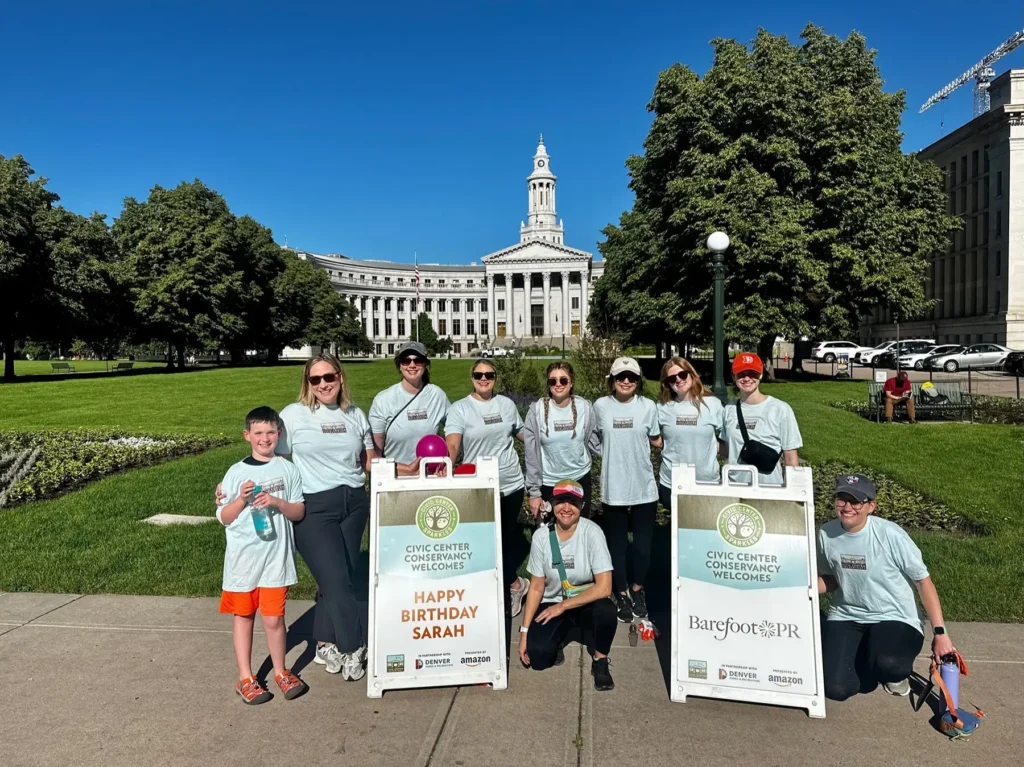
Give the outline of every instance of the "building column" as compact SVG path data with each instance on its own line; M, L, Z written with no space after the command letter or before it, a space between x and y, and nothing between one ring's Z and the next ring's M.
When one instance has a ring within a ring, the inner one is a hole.
M361 319L363 320L365 328L365 333L368 339L373 340L372 329L372 319L373 315L372 304L372 299L368 296L360 296L360 304L365 297L366 303L366 308L361 310Z
M453 315L452 300L449 296L446 300L446 336L454 339L454 336L452 324Z
M505 315L506 337L514 337L514 320L513 297L513 273L509 272L504 275L505 279L506 303Z
M561 271L562 288L561 286L562 309L561 330L563 335L571 335L570 308L571 304L569 295L570 271Z
M410 338L414 338L411 323L413 319L416 315L414 306L415 302L415 295L406 299L406 327L405 325L406 335Z
M481 331L481 301L485 299L478 298L474 300L474 331L479 345L486 343L486 339Z
M544 336L550 338L551 334L550 288L550 283L551 273L546 271L542 273L544 310L543 317L543 330Z
M531 308L532 278L532 273L528 271L524 273L524 295L523 318L523 336L532 336L531 317L530 318Z
M486 288L487 292L487 313L489 321L488 336L492 332L496 334L496 324L495 288L493 275L485 275Z
M587 330L588 325L587 321L589 309L589 269L585 269L580 272L581 278L581 337Z

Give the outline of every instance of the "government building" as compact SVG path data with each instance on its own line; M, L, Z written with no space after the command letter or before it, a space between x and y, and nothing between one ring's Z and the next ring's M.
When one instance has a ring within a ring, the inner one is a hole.
M437 335L451 338L453 355L467 355L475 349L537 345L575 346L577 337L587 330L587 319L594 282L603 274L604 262L594 260L592 253L565 246L563 224L556 216L556 182L542 135L533 158L533 172L527 177L528 217L520 226L520 241L468 265L411 264L357 259L337 254L317 254L295 249L296 254L326 271L339 294L354 305L377 356L389 356L412 335L412 320L421 312L428 315ZM309 350L287 350L293 356L308 356ZM417 309L417 270L420 282Z
M932 338L938 343L972 344L990 342L1024 350L1024 68L1008 71L990 83L991 109L919 152L920 159L932 161L944 170L948 212L961 218L962 228L953 233L945 250L931 256L926 275L926 297L935 302L927 317L900 323L900 338ZM862 342L877 342L897 337L892 315L878 311L862 327Z

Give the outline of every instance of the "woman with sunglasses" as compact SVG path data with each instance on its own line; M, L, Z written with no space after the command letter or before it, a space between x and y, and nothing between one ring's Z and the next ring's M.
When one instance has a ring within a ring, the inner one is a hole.
M750 458L740 458L746 443L755 441L778 454L772 467L759 469L759 484L784 485L784 475L779 459L787 466L794 467L799 465L798 449L802 446L802 439L795 415L789 404L759 391L759 385L763 371L763 363L757 354L740 353L733 360L732 371L739 398L725 407L725 433L729 447L729 464L750 463ZM730 478L736 481L743 481L749 477L749 472L730 472ZM746 436L740 425L737 413L742 412Z
M341 362L331 354L321 354L306 362L298 401L286 406L280 414L284 426L276 449L279 454L289 454L301 477L306 501L306 516L294 525L295 544L318 584L312 633L317 643L315 662L325 666L328 673L339 673L348 681L358 680L365 675L367 628L366 570L359 572L360 546L369 515L369 500L363 483L372 458L376 457L366 416L351 401Z
M398 476L411 476L419 473L419 459L416 454L416 448L421 437L436 433L445 422L450 404L444 391L429 381L429 362L425 346L418 342L410 341L401 346L396 355L395 366L402 376L399 382L377 394L370 407L369 420L373 435L373 441L380 456L394 460Z
M658 493L662 506L671 511L672 468L676 465L695 464L696 476L698 481L718 482L720 473L718 460L719 434L724 434L724 410L719 400L712 396L689 361L679 357L673 357L664 364L661 373L661 387L657 406L663 444Z
M648 615L644 585L650 562L650 554L657 509L658 495L651 458L651 446L661 447L661 440L657 409L653 402L642 395L642 378L639 366L635 359L623 357L613 361L608 379L610 394L596 401L594 411L602 444L601 492L605 531L614 567L613 580L618 606L618 621L630 623L634 616L644 618ZM632 566L632 588L627 583L628 559ZM634 537L630 548L628 539L630 530Z
M497 374L493 364L486 360L478 360L471 369L473 393L451 405L445 429L449 455L454 465L461 449L462 463L475 463L480 457L494 457L498 459L503 568L504 582L509 585L507 619L519 614L529 583L517 575L517 570L530 549L518 521L523 502L525 482L514 444L514 438L522 439L523 422L514 401L505 396L494 393Z
M527 490L531 512L536 519L544 502L551 502L554 485L565 478L572 479L583 488L584 493L581 511L589 517L589 500L591 496L591 452L600 458L601 450L592 405L585 399L574 395L574 370L568 362L559 361L549 364L545 373L549 394L535 403L528 410L523 431Z

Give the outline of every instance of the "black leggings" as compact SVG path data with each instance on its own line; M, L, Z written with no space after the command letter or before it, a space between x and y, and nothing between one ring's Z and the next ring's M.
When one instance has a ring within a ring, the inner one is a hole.
M503 574L505 584L510 585L516 580L518 568L524 561L530 550L530 542L525 539L523 526L519 524L519 516L522 509L525 489L521 488L500 497L500 509L502 540Z
M530 661L530 669L543 670L554 665L558 649L562 647L570 630L577 627L581 630L583 639L591 654L597 652L608 656L617 629L616 606L610 599L603 598L578 608L567 610L561 615L543 624L535 622L530 626L527 636L527 651ZM537 610L538 615L554 603L542 603Z
M613 566L613 584L616 594L627 590L628 584L627 566L630 559L632 564L631 577L632 583L640 586L644 585L649 570L651 549L657 509L657 501L626 506L617 506L602 504L604 515L604 528ZM629 546L628 535L631 530L633 534L632 547ZM631 557L627 558L627 549L630 549Z
M870 624L836 620L823 620L823 662L824 690L827 698L839 701L845 700L858 693L870 692L880 683L897 682L908 678L913 670L913 663L922 648L924 639L920 631L902 621L886 621Z
M588 471L584 476L576 480L581 486L584 492L584 503L581 509L581 515L588 518L592 516L590 500L592 496L592 479L591 472ZM553 486L542 485L541 490L541 498L550 503L552 500Z
M318 590L314 612L313 636L317 641L335 644L341 652L352 652L367 643L368 605L366 590L368 573L361 568L360 548L369 513L369 501L365 489L342 486L322 492L305 494L305 517L294 525L295 545L317 582Z

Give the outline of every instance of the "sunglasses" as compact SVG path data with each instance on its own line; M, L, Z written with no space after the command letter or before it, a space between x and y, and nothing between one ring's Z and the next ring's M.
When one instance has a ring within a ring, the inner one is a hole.
M735 375L737 380L742 379L760 379L760 374L755 371L741 371Z
M322 382L330 384L336 382L339 377L337 373L328 373L328 374L308 376L308 382L313 386L318 386Z
M570 379L566 377L554 378L548 378L548 386L565 386L570 384Z
M682 372L675 374L667 376L664 380L665 383L672 385L684 381L688 379L690 375L688 371L682 371Z
M613 377L616 382L636 383L640 380L638 376L634 374L629 372L624 372Z
M418 365L422 365L426 362L422 357L414 356L408 356L400 358L399 363L402 366Z
M835 506L838 507L846 506L852 508L856 511L860 511L868 501L862 501L854 500L849 498L837 497L835 500Z
M474 380L496 380L496 373L493 371L479 371L471 373Z

